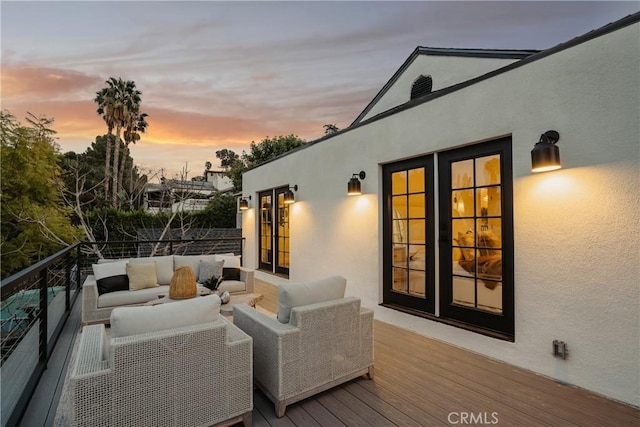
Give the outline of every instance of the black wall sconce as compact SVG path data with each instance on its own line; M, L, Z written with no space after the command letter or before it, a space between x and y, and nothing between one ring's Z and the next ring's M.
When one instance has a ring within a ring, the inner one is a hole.
M239 203L239 209L242 211L246 210L250 207L249 206L248 200L251 200L251 197L252 196L242 197Z
M293 187L289 187L285 193L284 194L284 200L283 200L285 204L291 204L295 202L295 196L292 190L291 189L295 190L293 191L298 191L298 187L299 186L295 185Z
M559 169L561 165L559 150L556 144L559 139L559 133L554 130L549 130L540 136L540 140L535 145L531 152L532 166L532 172L541 172Z
M361 183L359 179L364 180L366 176L365 170L358 173L354 173L348 183L348 188L347 195L359 195L362 193L361 188Z

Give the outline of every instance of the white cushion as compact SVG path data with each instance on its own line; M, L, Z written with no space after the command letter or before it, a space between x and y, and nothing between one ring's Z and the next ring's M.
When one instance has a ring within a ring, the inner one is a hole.
M150 306L128 307L117 307L112 310L110 321L111 325L111 337L116 338L189 326L212 322L218 318L221 301L217 295L212 295Z
M174 270L176 270L180 267L187 266L191 267L195 277L198 278L200 269L200 261L202 260L211 262L215 261L215 255L174 255Z
M126 266L127 275L129 279L129 289L132 291L136 291L148 288L158 287L159 286L156 273L156 262L140 263L133 263L129 262Z
M241 292L246 290L246 286L245 282L241 281L233 280L223 280L220 284L217 290L221 292L226 291L232 293L237 292Z
M129 259L113 259L101 258L97 260L97 264L110 263L121 261L129 261Z
M220 260L224 261L224 268L240 268L241 266L240 255L236 255L230 254L232 255L224 254L216 254L215 259L219 261Z
M126 275L126 265L128 262L128 260L119 261L107 262L99 264L93 264L92 266L95 278L97 280L107 277L122 275Z
M282 323L289 323L291 308L343 298L346 287L346 278L339 276L333 276L328 278L312 282L300 284L290 284L280 285L278 289L278 313L277 318Z
M174 269L174 260L172 254L167 256L133 258L128 261L136 264L143 263L156 262L156 270L157 280L160 285L169 285L171 281L173 275Z
M168 295L169 291L169 285L164 285L156 287L144 289L133 292L129 290L106 293L99 296L97 306L99 308L120 306L138 304L143 304L158 298L159 295Z

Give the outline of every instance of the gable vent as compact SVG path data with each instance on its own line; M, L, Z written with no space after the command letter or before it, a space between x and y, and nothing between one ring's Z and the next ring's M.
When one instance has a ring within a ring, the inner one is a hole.
M410 99L414 99L423 96L432 92L432 84L433 84L431 76L426 76L422 75L416 79L413 84L411 90L411 94Z

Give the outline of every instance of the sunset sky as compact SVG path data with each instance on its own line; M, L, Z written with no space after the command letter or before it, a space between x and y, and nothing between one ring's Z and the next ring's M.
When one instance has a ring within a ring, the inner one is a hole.
M640 10L640 2L367 2L231 2L199 1L54 2L2 1L0 5L1 27L1 106L22 121L27 111L56 119L54 125L62 151L84 152L96 136L107 132L92 100L110 76L133 80L142 92L142 111L148 113L149 130L131 150L133 158L143 170L160 171L171 178L188 164L189 178L202 173L207 160L218 166L215 151L226 147L240 154L254 140L293 133L309 141L323 136L323 124L332 123L343 129L353 121L417 46L435 47L518 49L546 49Z

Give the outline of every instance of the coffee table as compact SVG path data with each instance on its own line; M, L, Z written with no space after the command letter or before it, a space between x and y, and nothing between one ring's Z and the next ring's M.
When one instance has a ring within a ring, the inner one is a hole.
M245 303L254 308L255 308L256 304L264 298L264 295L257 293L250 293L246 294L231 294L229 302L221 305L220 309L220 313L225 316L233 316L233 309L234 305L238 304Z

